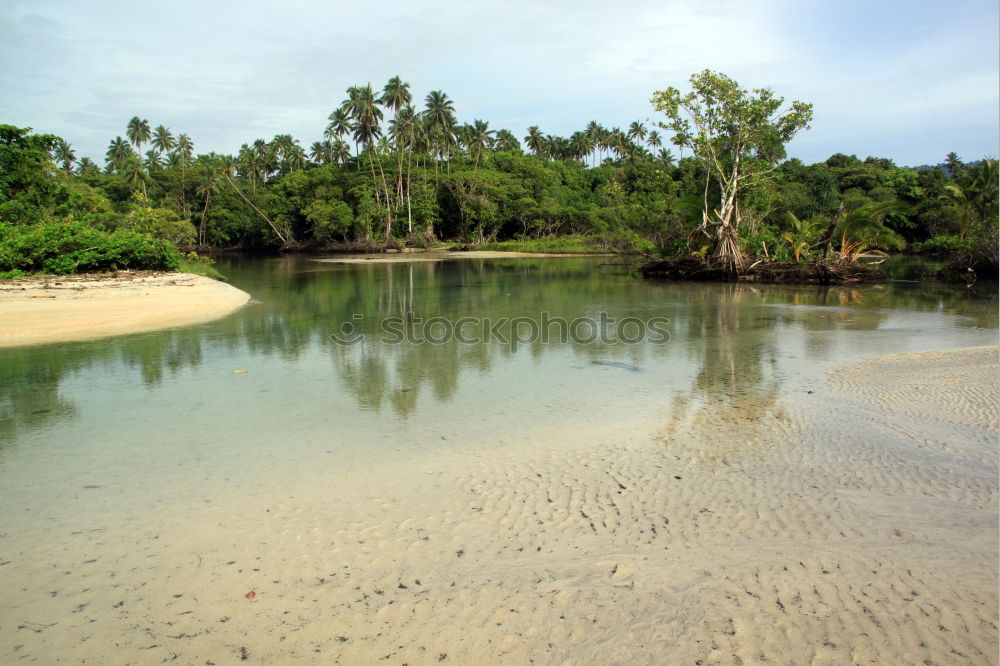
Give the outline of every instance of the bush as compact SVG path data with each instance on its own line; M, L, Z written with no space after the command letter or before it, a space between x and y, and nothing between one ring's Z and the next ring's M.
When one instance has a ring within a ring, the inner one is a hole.
M17 227L0 224L0 272L18 271L63 274L79 272L98 272L122 269L175 270L180 266L180 255L168 241L153 238L146 234L124 230L109 232L98 230L78 222L49 222L30 227Z

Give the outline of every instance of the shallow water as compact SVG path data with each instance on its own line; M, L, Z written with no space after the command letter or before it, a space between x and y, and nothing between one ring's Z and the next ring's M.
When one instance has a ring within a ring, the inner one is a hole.
M285 258L225 261L220 269L255 300L230 317L200 326L89 342L0 350L0 484L5 510L0 518L0 569L19 572L0 583L9 604L2 623L69 623L76 604L54 607L57 579L75 580L78 595L123 584L141 598L140 584L128 578L144 536L169 532L185 541L185 556L156 562L160 567L192 557L204 532L184 529L216 507L279 505L322 488L344 488L329 497L364 530L366 492L412 469L432 468L440 455L476 456L505 447L579 446L617 436L625 443L649 442L669 424L693 422L701 411L730 406L745 414L767 414L784 398L819 391L829 368L872 355L997 344L997 293L921 282L834 288L652 283L631 278L615 258L463 260L410 264L337 265ZM381 327L390 317L389 331L401 331L407 317L412 334L443 338L449 323L464 317L490 318L490 324L468 323L463 330L473 336L507 317L541 321L544 316L573 322L579 341L511 341L509 327L493 329L491 341L393 342ZM627 335L657 317L665 321L642 342L588 341L603 320L609 335L624 318L635 318ZM251 517L218 514L196 529L232 530L235 542L245 538ZM127 563L84 586L90 551ZM331 335L345 335L345 322L364 340L352 345L338 344ZM90 618L113 635L117 630L106 608ZM72 645L55 654L88 655L88 646ZM2 627L7 638L29 629ZM118 543L122 534L134 534L135 542ZM665 331L669 340L648 339Z

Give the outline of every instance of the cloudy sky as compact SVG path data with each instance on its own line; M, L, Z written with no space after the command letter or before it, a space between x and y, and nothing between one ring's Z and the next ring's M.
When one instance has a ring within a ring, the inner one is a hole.
M624 0L616 5L605 0L386 0L365 2L333 0L240 1L176 0L166 3L108 0L4 0L0 7L0 122L64 136L78 152L102 163L106 147L134 114L192 136L197 151L236 153L241 143L289 132L306 147L321 137L329 112L339 105L348 86L370 82L379 89L394 74L409 82L416 100L437 88L453 98L460 123L480 118L523 137L528 126L537 125L546 133L567 136L593 119L608 127L658 120L648 101L653 91L670 86L684 89L691 73L707 68L727 73L746 87L770 87L782 96L815 104L814 126L792 143L790 154L812 163L839 152L888 157L903 166L938 162L951 150L968 160L998 155L998 2L987 0Z

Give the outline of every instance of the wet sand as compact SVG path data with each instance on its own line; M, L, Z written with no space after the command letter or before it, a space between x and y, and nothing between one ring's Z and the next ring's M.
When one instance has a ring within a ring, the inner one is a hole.
M82 276L37 277L0 282L0 347L6 347L92 339L202 323L223 316L244 305L250 300L249 295L230 285L204 277L181 273L120 273L118 277Z
M152 490L139 502L123 500L114 484L91 487L81 478L71 507L12 508L3 524L0 638L5 662L44 663L359 663L754 664L997 664L997 347L875 358L817 377L815 389L768 404L698 403L670 422L614 423L572 431L516 424L490 442L459 442L423 453L379 460L319 456L287 473L276 466L255 475L209 482L194 467L189 487Z

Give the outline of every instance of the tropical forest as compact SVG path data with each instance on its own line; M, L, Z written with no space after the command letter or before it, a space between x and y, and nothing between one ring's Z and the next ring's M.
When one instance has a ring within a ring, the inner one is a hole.
M672 88L652 93L650 117L612 128L595 119L569 136L554 136L533 125L524 137L479 118L461 119L461 104L439 89L419 97L397 76L381 87L366 84L349 88L311 144L288 134L248 138L235 155L198 152L196 137L146 118L123 119L122 134L110 138L104 156L79 156L70 137L54 136L43 129L0 125L0 276L146 269L173 270L207 263L215 252L379 252L436 247L576 253L623 252L651 261L720 262L737 274L762 261L794 264L872 261L898 252L944 258L944 275L968 280L997 273L997 160L948 154L940 165L900 166L887 159L837 153L813 165L787 156L787 144L796 133L809 130L811 105L785 101L767 89L747 91L727 76L707 70L691 77L689 93Z

